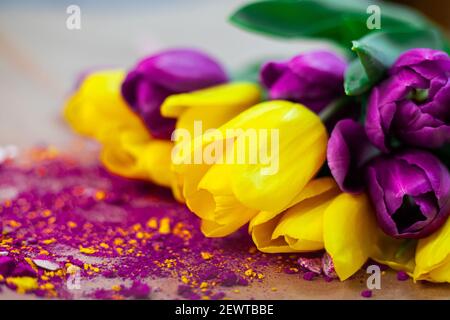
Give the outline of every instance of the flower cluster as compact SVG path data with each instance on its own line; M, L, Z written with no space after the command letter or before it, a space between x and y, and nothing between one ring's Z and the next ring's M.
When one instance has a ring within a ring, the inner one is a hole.
M403 53L392 66L387 77L371 90L364 118L359 116L364 108L359 101L345 99L344 75L349 66L345 59L329 51L316 51L300 54L287 61L269 61L260 69L260 83L232 81L220 64L205 53L193 50L178 49L164 51L141 60L133 70L105 70L91 73L86 76L68 101L64 111L66 119L76 131L101 142L101 161L111 172L127 177L147 180L172 189L174 196L200 218L202 232L209 237L227 236L246 225L257 248L267 253L325 251L331 258L337 275L342 281L353 275L369 258L406 272L416 279L450 283L450 175L447 168L434 153L450 142L450 59L444 52L428 49L414 49ZM275 142L246 145L261 153L271 149L270 157L276 157L278 162L277 172L264 175L263 164L257 162L229 163L222 160L238 156L236 145L245 140L244 133L248 128L276 130L279 137L277 148L270 148ZM194 157L199 148L212 148L216 154L213 161L199 163L186 160ZM182 129L192 134L189 142L179 140L176 129ZM196 125L199 121L205 131L197 132ZM263 90L268 92L268 101L263 101ZM208 133L208 129L216 129L215 134ZM219 133L234 132L231 136Z

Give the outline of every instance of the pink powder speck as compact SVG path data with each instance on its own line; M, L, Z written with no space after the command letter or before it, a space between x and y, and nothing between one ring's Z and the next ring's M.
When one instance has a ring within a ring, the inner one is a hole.
M397 280L400 281L405 281L409 279L409 275L406 272L402 271L398 271L400 272L397 272Z
M365 298L371 298L372 296L372 291L370 290L364 290L361 292L361 296Z

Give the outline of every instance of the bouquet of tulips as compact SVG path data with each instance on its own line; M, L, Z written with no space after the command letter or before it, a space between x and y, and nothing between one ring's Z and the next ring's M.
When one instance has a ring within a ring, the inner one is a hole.
M216 60L204 52L191 49L169 49L144 58L131 70L103 70L87 73L80 80L64 109L65 119L79 133L96 139L102 145L101 160L107 169L121 176L149 181L172 190L175 197L201 219L201 230L207 237L224 237L246 225L257 249L269 253L322 251L332 267L328 272L342 280L349 278L369 259L406 272L415 280L450 282L450 175L448 169L450 133L450 58L447 53L449 46L439 29L417 12L391 4L380 3L381 30L372 30L367 27L367 1L305 1L265 1L252 3L237 10L230 19L233 23L246 29L284 38L308 37L329 40L338 46L336 52L323 50L301 53L282 61L267 61L237 76L229 75ZM241 152L251 150L270 161L236 161ZM276 133L263 141L250 139L247 129Z

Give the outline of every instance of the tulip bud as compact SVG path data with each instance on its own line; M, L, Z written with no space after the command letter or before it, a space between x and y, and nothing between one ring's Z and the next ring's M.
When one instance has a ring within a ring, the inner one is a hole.
M126 101L131 107L143 120L153 137L163 139L170 139L171 134L175 127L176 120L162 117L160 111L160 106L168 96L178 93L188 92L201 89L222 83L227 81L227 76L220 64L210 57L199 51L188 49L175 49L173 50L167 50L146 58L139 62L137 66L129 72L122 86L122 94Z
M271 99L281 99L301 103L317 113L319 112L337 98L344 95L343 82L344 72L347 64L343 59L331 52L323 51L315 51L297 55L288 61L278 62L269 62L264 65L261 70L261 81L269 89L269 95Z
M385 233L395 238L422 238L428 236L442 225L446 220L450 211L450 175L447 169L438 159L428 152L417 150L407 150L396 154L378 157L371 162L367 169L367 180L370 196L375 207L378 223Z
M439 148L450 141L450 58L445 52L429 49L412 49L402 54L389 71L390 77L372 90L368 103L365 129L371 142L381 150L386 152L390 150L393 138L409 145L430 148Z

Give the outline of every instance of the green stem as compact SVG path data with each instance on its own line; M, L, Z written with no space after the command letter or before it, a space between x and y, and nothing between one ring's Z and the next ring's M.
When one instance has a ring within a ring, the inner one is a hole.
M333 101L327 106L319 113L319 116L323 123L325 123L329 120L336 114L344 107L346 106L351 98L347 96L343 96L343 97L337 99Z

